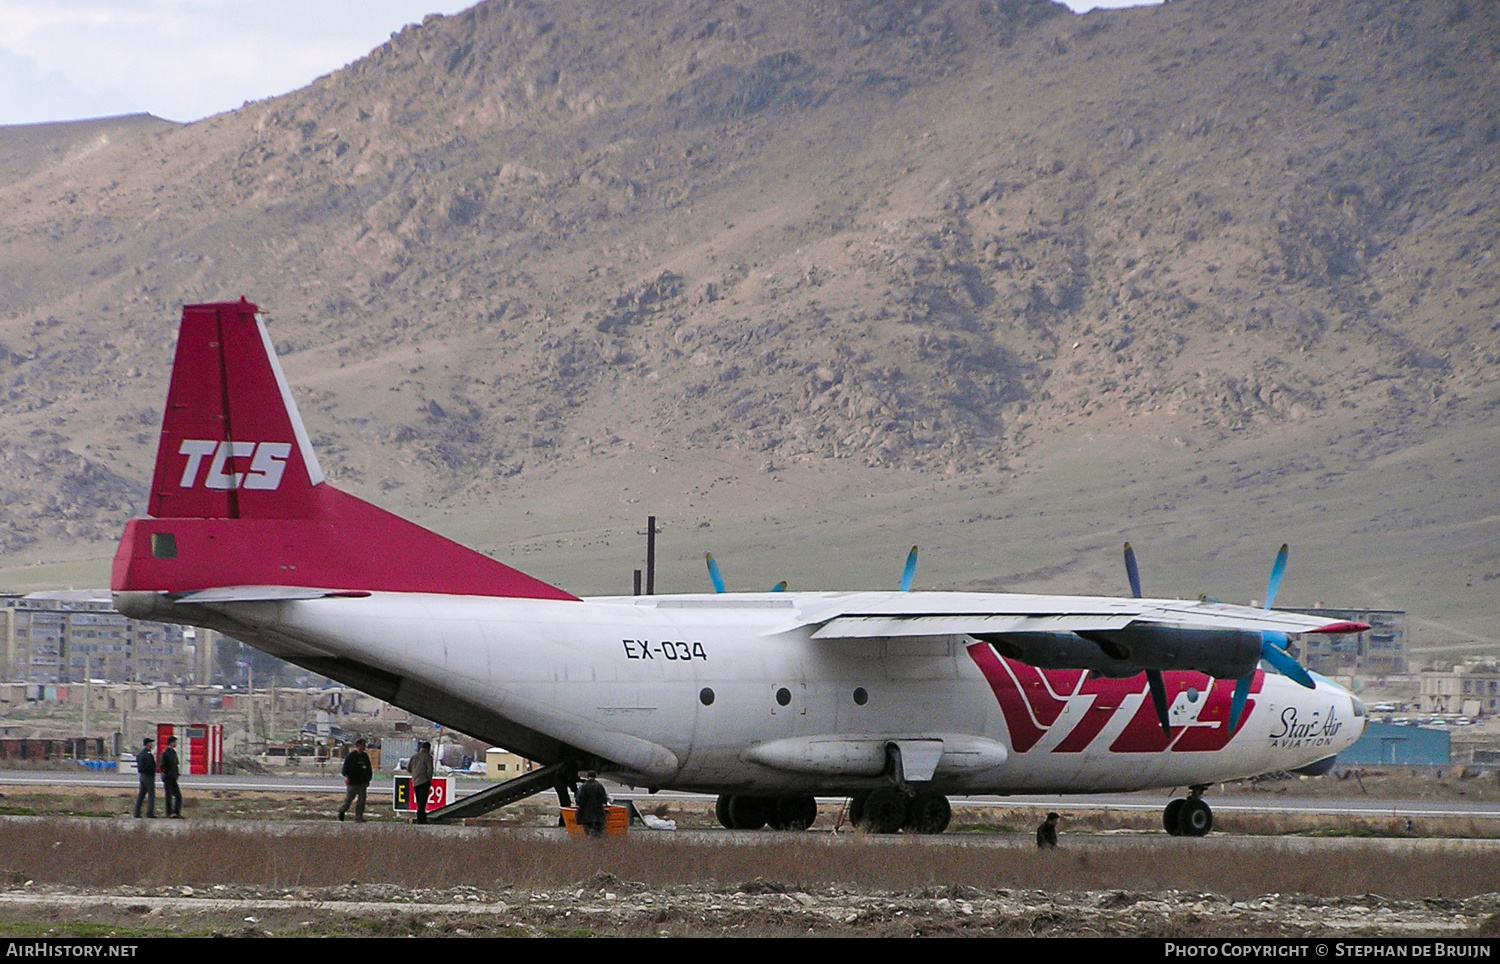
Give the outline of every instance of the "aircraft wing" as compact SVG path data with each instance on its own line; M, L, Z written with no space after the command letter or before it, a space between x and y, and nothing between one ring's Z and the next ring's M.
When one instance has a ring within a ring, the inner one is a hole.
M1217 678L1241 678L1254 671L1264 653L1265 633L1277 634L1358 632L1369 626L1294 613L1212 602L1120 597L1085 597L968 593L895 593L833 594L805 601L801 608L802 626L813 627L813 641L856 640L966 635L990 644L1001 654L1039 667L1085 669L1116 677L1132 676L1144 670L1196 670Z
M1250 632L1319 633L1356 632L1368 627L1297 613L1212 602L1142 598L1057 596L1010 594L922 592L841 594L802 606L804 622L819 625L813 639L909 637L962 634L981 636L1015 633L1070 633L1109 632L1133 626L1150 626L1181 630L1234 630Z

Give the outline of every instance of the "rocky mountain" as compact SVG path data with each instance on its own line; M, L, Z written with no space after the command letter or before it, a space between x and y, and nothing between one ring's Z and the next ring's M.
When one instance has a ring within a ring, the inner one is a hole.
M1495 118L1500 23L1485 2L1198 0L1079 16L1040 0L791 2L497 0L403 29L367 57L292 94L182 127L142 118L0 130L0 552L18 584L99 572L123 519L141 510L180 304L246 295L264 308L326 465L352 491L513 556L517 506L532 505L551 529L611 528L662 504L684 525L716 526L757 560L752 522L775 512L888 492L901 507L1017 498L1045 481L1048 500L1116 491L1132 463L1142 511L1275 509L1299 485L1339 492L1332 515L1305 507L1325 543L1391 528L1419 531L1412 506L1461 506L1428 534L1467 533L1460 562L1450 542L1383 564L1382 589L1341 587L1360 603L1420 607L1398 592L1433 565L1462 570L1431 604L1481 621L1485 580L1500 578L1499 501L1481 480L1495 461L1500 335L1495 262L1500 121ZM1044 583L1058 559L972 575L967 552L998 537L974 533L941 581L961 586ZM1284 537L1247 522L1196 528L1265 555ZM1406 453L1430 479L1390 504L1390 465ZM1122 526L1108 498L1075 531ZM586 589L607 588L570 535ZM1100 453L1081 465L1053 457L1080 444ZM845 516L854 530L885 523Z

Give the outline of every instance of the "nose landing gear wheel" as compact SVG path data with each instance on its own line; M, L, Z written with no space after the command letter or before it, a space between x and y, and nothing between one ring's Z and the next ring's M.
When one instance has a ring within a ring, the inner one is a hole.
M1182 797L1170 801L1166 806L1163 812L1163 822L1165 830L1172 836L1179 836L1183 834L1180 825L1180 818L1183 806L1187 802Z
M1197 797L1191 797L1183 801L1178 817L1179 834L1183 836L1200 837L1207 835L1212 829L1213 821L1212 810L1205 801Z

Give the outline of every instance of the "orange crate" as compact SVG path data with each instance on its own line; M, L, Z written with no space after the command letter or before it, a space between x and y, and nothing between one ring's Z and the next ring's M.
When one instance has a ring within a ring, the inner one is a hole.
M628 808L607 804L604 836L625 836L628 828ZM576 822L577 808L567 807L561 809L565 825L571 838L586 838L585 829Z

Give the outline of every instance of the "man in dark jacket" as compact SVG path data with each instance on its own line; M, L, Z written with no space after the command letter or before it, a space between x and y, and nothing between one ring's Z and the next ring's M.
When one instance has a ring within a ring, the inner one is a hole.
M416 824L427 824L426 809L434 773L434 763L430 742L423 740L418 750L409 760L407 769L411 775L413 800L416 811Z
M133 811L134 818L141 818L143 801L147 806L146 817L155 819L155 782L157 767L153 749L154 740L149 737L143 739L143 746L136 759L139 782L139 788Z
M179 760L176 748L177 740L175 736L170 736L167 740L159 762L165 800L166 817L181 819L182 795L178 784L179 770Z
M338 820L343 821L350 806L354 805L356 822L365 822L364 811L368 786L372 779L373 774L371 762L366 749L366 740L358 739L353 750L347 753L341 771L346 783L346 796L338 812Z
M598 838L603 835L606 821L607 793L592 771L586 771L580 775L585 779L577 788L577 823L584 828L586 836Z
M1057 823L1061 816L1055 812L1049 812L1045 821L1039 825L1036 831L1036 844L1039 849L1056 849L1058 842Z

